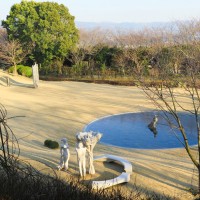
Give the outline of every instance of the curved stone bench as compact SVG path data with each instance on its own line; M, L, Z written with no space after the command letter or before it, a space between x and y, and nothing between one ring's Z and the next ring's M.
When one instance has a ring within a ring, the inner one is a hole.
M128 173L123 172L121 175L113 179L102 181L93 181L92 184L92 189L103 189L119 184L126 182L129 182L130 180L130 174Z
M117 177L113 179L101 181L93 181L92 184L92 188L95 189L103 189L122 183L131 181L130 180L130 176L132 173L132 164L128 161L120 157L113 155L108 154L104 154L104 155L94 157L94 161L100 161L115 162L123 166L125 172L121 172L123 173Z
M124 171L128 173L132 174L132 164L128 161L118 156L107 154L103 154L105 155L96 156L94 157L94 161L103 161L112 162L116 162L121 165L124 166Z

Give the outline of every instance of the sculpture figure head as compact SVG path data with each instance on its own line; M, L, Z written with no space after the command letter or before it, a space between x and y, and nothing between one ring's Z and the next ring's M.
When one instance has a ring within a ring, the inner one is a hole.
M97 140L99 141L103 135L104 134L98 133L96 135Z
M60 142L60 147L63 148L68 148L69 146L66 138L62 138Z
M76 134L77 143L81 141L85 147L90 147L88 146L94 145L99 141L102 136L102 134L100 133L98 133L90 131L91 132L80 132Z

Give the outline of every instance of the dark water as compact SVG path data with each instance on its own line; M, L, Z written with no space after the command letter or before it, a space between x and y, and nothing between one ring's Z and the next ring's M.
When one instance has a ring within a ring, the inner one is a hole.
M103 133L103 137L102 137L100 142L103 143L116 146L129 148L150 149L178 148L183 146L179 140L183 141L182 135L180 133L176 128L170 128L169 124L166 121L161 113L156 113L158 117L158 122L156 128L157 134L156 134L149 130L148 125L152 120L155 114L151 112L142 112L140 113L130 113L118 115L109 116L109 117L102 118L93 122L86 126L85 131L95 131ZM190 145L197 145L197 133L195 128L195 124L194 117L188 114L180 113L179 115L184 126L188 136L188 140ZM176 125L175 121L173 125ZM170 118L172 121L174 120Z

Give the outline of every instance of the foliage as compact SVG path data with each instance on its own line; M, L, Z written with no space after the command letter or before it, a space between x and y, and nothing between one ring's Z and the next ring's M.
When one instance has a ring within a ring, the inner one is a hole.
M167 74L167 78L172 81L171 82L175 81L174 86L178 85L176 80L178 77L182 77L186 79L189 73L191 65L195 70L195 66L198 66L198 62L191 58L186 58L181 51L188 51L188 53L192 55L191 48L193 49L198 48L194 45L190 47L190 51L184 46L180 44L174 46L162 46L158 48L143 47L139 47L134 49L128 48L124 49L116 47L114 49L106 47L98 50L93 54L89 57L83 53L73 53L73 60L75 64L70 64L67 66L60 66L62 73L62 77L75 79L73 80L88 79L89 77L93 80L97 79L102 80L108 79L110 80L114 80L117 78L125 78L123 79L131 78L137 82L138 75L146 77L147 83L149 82L148 79L155 78L160 82ZM60 74L56 71L52 69L59 69L57 68L51 68L51 74L43 73L51 77ZM93 78L90 77L91 73L93 73ZM156 84L155 79L153 84Z
M68 9L63 4L59 5L58 3L48 2L23 1L18 4L14 4L11 8L10 12L6 20L2 22L3 27L7 28L9 39L18 39L24 47L30 44L34 45L31 55L32 60L35 61L45 67L49 66L52 62L52 61L57 59L62 60L75 45L78 39L78 35L77 30L74 23L74 17L70 15Z
M54 149L59 148L59 143L56 141L49 140L45 140L44 142L44 146L48 147L49 148Z
M32 77L32 68L28 66L21 65L17 65L16 67L18 74L28 77ZM13 66L9 68L8 71L9 73L13 73L14 69L14 66Z
M22 62L29 53L31 49L31 47L27 45L26 47L22 47L21 43L16 39L8 40L7 35L4 33L6 32L0 32L0 57L1 63L8 64L10 64L14 66L13 74L17 74L17 72L16 65Z
M24 76L28 77L32 77L32 68L28 66L24 66L20 65L21 66L18 70L18 73Z
M30 165L26 164L25 170L22 172L15 170L9 180L4 173L0 172L1 177L0 182L1 185L0 190L0 199L9 200L25 200L29 199L36 200L81 200L85 199L90 200L159 200L173 200L169 196L162 194L158 194L154 192L149 192L146 190L138 188L135 184L132 188L132 191L126 191L126 195L120 187L114 187L109 190L104 189L95 191L91 188L89 184L85 184L81 181L72 177L65 177L65 181L61 180L54 171L54 176L46 175L39 172ZM14 165L13 168L18 167L17 165Z
M41 63L40 74L58 77L62 77L76 79L101 79L132 78L136 79L139 75L145 77L156 77L159 81L167 74L170 80L175 78L179 75L189 75L190 65L194 68L199 65L199 60L194 60L191 56L185 57L182 52L186 52L193 54L198 51L198 47L194 40L199 41L199 28L200 21L196 21L190 24L185 24L181 26L176 26L176 32L168 30L146 30L143 32L116 32L102 31L98 29L88 31L80 29L79 34L80 39L77 46L78 36L77 30L74 25L74 18L69 14L68 9L61 5L47 2L41 3L37 3L33 1L23 1L19 4L15 4L11 9L10 14L2 25L8 29L9 39L19 39L21 45L24 47L28 45L33 48L32 53L29 57L29 65L34 61Z
M116 47L112 47L105 46L101 47L101 48L95 56L95 60L97 63L104 64L107 66L112 66L112 61L113 63L114 56L119 50L120 49Z

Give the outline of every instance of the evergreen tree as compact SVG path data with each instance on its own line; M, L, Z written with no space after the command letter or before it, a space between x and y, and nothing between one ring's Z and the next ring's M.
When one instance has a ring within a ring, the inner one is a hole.
M64 59L70 50L74 47L78 40L78 31L76 27L75 28L74 18L69 12L68 8L63 5L64 4L59 5L58 3L48 2L23 1L18 4L14 4L11 8L10 12L6 20L2 22L3 27L7 29L8 35L10 40L16 39L20 41L22 45L26 46L30 44L34 46L33 51L32 49L31 59L36 62L41 64L43 68L48 68L50 65L58 60L60 61Z

